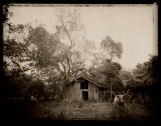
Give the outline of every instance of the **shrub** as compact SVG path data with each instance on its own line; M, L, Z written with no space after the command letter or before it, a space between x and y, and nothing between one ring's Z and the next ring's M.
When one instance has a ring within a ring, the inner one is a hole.
M83 107L83 101L80 101L78 107L81 108Z
M48 118L51 118L57 120L66 120L66 119L71 117L72 115L72 113L70 112L68 112L64 110L60 111L58 113L54 113L48 116Z
M58 115L57 113L57 119L62 120L66 119L66 112L65 111L61 111Z
M143 106L138 104L135 104L131 105L131 106L127 108L126 107L124 111L119 111L119 110L111 112L110 115L112 119L127 120L140 120L138 121L143 120L147 120L151 118L150 111L149 113L145 112L145 106Z

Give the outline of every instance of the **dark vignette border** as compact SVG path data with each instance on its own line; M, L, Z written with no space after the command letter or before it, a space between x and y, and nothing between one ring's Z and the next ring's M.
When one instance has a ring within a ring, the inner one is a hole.
M156 109L155 114L156 112L155 118L154 120L140 121L128 120L130 121L124 120L114 120L106 121L100 120L96 121L92 120L69 120L59 120L39 119L29 119L13 120L11 119L1 120L2 118L0 117L0 124L9 125L19 124L20 125L66 125L64 126L68 125L70 126L75 125L73 126L80 125L82 126L87 125L111 125L124 125L122 126L129 125L127 126L136 125L155 125L161 122L160 118L161 116L161 110L160 105L161 107L160 100L161 87L160 78L157 90L158 98ZM157 0L120 0L122 1L116 0L112 0L114 1L108 0L103 0L93 1L85 0L87 1L71 0L65 1L55 0L53 1L49 0L45 0L45 2L33 0L6 0L0 3L1 10L0 12L1 22L1 48L2 46L1 53L1 63L3 63L3 23L8 20L6 15L8 14L8 6L12 4L12 3L21 4L64 4L84 4L87 6L89 6L85 4L96 4L94 5L101 4L153 4L154 2L157 3L158 7L158 15L159 13L159 1ZM160 61L160 45L159 41L160 39L158 38L158 53L159 63ZM158 37L159 35L159 14L158 16ZM1 71L3 71L3 65L0 65ZM0 72L1 73L0 76L2 79L2 72ZM158 67L160 73L161 68L160 70L161 66L159 69Z

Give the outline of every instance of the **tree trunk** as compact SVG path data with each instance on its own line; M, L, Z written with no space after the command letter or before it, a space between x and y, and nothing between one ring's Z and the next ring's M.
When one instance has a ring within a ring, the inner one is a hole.
M112 82L111 84L111 103L112 101Z

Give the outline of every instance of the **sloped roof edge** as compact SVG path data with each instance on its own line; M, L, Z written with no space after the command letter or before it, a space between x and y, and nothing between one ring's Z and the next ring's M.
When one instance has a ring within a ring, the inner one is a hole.
M77 79L70 82L71 83L66 84L66 86L73 83L75 81L79 79L79 78L83 78L87 80L93 84L99 87L107 88L109 87L105 87L94 82L87 77L80 75L81 76L77 77Z
M104 87L100 85L93 82L88 78L81 76L76 79L83 78L87 80L93 84L99 87Z

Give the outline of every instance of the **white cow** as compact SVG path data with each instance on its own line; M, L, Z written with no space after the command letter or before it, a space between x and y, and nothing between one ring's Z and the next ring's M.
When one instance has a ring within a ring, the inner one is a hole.
M111 93L113 93L115 97L114 98L114 109L117 108L121 108L124 112L124 96L128 95L129 89L128 90L126 94L121 94L117 95L113 92Z

